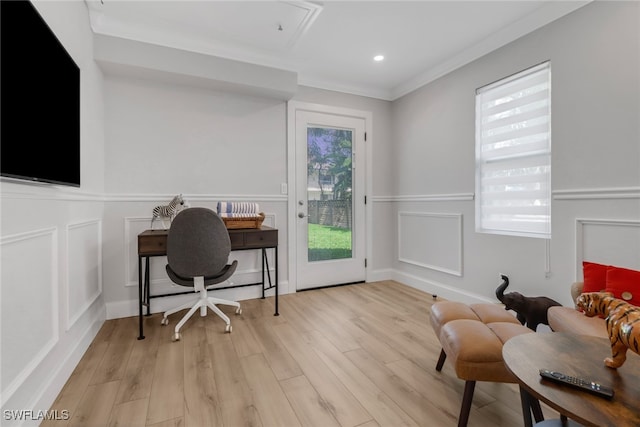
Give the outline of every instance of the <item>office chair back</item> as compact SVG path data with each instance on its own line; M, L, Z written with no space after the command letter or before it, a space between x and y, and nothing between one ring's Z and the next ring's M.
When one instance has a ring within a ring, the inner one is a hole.
M223 220L213 211L207 208L195 207L183 210L175 217L168 232L167 243L167 257L169 266L177 275L185 278L202 276L207 277L218 275L227 264L231 248L229 235Z

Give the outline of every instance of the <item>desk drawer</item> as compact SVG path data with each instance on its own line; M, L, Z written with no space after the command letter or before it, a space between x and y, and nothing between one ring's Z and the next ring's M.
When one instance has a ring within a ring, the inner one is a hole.
M166 246L167 238L166 234L164 235L155 235L139 236L138 241L138 253L143 256L145 255L166 254Z
M232 232L230 232L229 235L232 249L242 248L244 245L244 233Z
M259 232L251 232L245 233L245 247L264 247L277 246L278 242L278 230L262 230Z

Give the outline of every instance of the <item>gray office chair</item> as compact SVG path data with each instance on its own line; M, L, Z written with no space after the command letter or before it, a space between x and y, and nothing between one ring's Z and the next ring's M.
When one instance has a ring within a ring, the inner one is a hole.
M229 234L221 218L211 209L195 207L181 211L174 219L169 230L167 240L167 263L166 270L170 279L175 283L182 286L193 287L195 292L201 293L195 304L191 302L165 312L162 321L162 325L168 325L168 316L184 309L191 308L176 326L172 341L177 341L181 339L180 329L199 307L201 316L207 316L207 306L226 322L225 332L231 333L232 329L229 318L215 304L231 305L236 307L236 314L241 314L242 310L238 302L211 297L207 296L207 287L228 280L236 270L237 261L227 264L231 248Z

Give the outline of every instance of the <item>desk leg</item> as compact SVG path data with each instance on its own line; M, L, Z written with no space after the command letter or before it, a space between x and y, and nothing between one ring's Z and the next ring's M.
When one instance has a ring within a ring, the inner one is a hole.
M262 277L262 281L261 279L262 285L262 299L265 299L265 262L267 262L267 267L266 267L268 270L268 263L266 260L266 251L263 247L261 250L262 260L262 272L261 270Z
M150 316L150 262L149 257L146 257L145 266L145 300L147 311L146 316Z
M278 246L274 247L275 257L275 311L274 316L279 316L278 305Z
M273 287L273 283L271 277L266 248L262 248L262 299L266 298L265 297L265 269L269 285L269 288ZM276 246L272 248L274 249L275 261L275 311L274 316L279 316L278 307L278 247Z
M143 257L139 256L138 275L138 281L139 281L138 285L139 307L139 335L137 339L141 340L145 338L143 334L143 291L142 268L142 258Z
M265 296L265 266L266 268L266 273L269 286L269 288L273 287L273 284L270 272L270 268L267 255L266 248L261 248L262 254L262 276L263 292L262 297L264 300Z

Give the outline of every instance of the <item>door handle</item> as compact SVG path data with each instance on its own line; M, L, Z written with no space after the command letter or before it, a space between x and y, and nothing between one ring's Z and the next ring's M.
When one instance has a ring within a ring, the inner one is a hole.
M299 218L302 218L309 217L309 215L302 212L299 212L298 215Z

